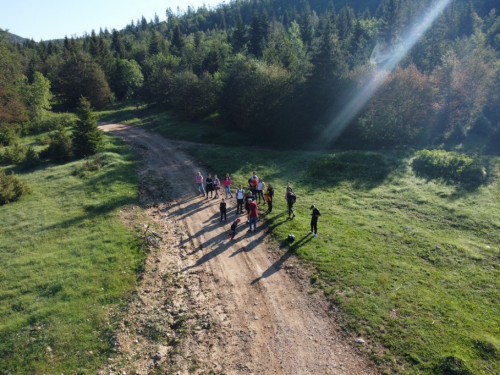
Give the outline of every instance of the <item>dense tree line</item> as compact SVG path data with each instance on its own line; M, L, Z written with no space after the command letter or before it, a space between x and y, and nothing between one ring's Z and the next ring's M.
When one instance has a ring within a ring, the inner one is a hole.
M419 17L428 17L437 0L353 0L349 1L311 0L234 0L215 7L188 8L185 12L166 9L164 21L158 16L148 22L144 17L132 22L122 30L101 30L77 39L67 38L59 42L42 42L26 41L23 45L1 42L0 97L0 129L24 121L30 111L18 86L40 82L40 76L48 79L56 99L75 109L83 95L93 107L99 108L114 100L132 99L169 110L188 120L198 120L216 114L223 125L250 135L285 141L319 139L345 105L350 93L362 88L365 77L379 68L371 57L374 50L396 50L405 40L405 28ZM500 17L496 0L453 0L395 69L381 76L381 87L343 132L340 140L389 145L440 142L447 140L461 141L472 135L488 137L493 143L500 138Z

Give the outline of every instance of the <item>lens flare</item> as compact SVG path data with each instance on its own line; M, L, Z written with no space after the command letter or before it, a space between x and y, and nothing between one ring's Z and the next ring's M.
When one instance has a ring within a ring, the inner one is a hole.
M376 46L370 59L373 66L372 71L365 76L361 88L349 94L346 101L347 103L322 134L321 139L327 142L331 142L337 139L347 126L360 112L371 98L378 90L382 85L387 76L394 70L399 63L409 52L440 15L453 0L437 0L431 7L417 17L417 21L407 28L402 35L401 42L393 46L385 46L381 43Z

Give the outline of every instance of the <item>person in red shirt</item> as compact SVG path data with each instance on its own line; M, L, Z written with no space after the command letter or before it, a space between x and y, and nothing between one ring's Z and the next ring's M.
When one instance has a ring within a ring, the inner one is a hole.
M249 212L248 216L249 226L249 232L252 231L252 224L253 226L253 231L256 231L256 227L258 215L258 206L256 201L252 201L250 198L248 202L249 204Z

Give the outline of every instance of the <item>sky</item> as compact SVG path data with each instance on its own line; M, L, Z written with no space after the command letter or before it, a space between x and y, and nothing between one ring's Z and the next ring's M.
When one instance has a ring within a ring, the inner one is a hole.
M93 28L97 33L101 27L110 30L114 28L118 30L122 29L132 21L136 21L144 16L148 21L154 18L155 12L159 17L160 21L164 21L166 17L166 9L170 7L175 13L178 7L185 11L188 5L197 8L205 5L213 6L222 2L222 0L93 0L0 0L0 28L19 36L37 41L55 39L61 39L67 36L82 36L86 31L89 35Z

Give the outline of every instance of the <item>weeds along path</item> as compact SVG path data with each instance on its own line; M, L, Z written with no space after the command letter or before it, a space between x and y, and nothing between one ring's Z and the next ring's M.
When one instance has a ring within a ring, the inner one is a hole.
M157 181L165 181L170 187L169 198L160 196L148 208L149 219L163 238L161 248L148 257L143 275L118 334L116 358L112 358L101 373L118 372L145 374L153 373L182 374L194 373L233 374L378 374L373 364L357 353L355 345L342 336L334 319L328 316L325 303L320 296L307 294L308 273L300 267L296 267L290 253L280 254L276 247L267 243L265 229L248 234L246 225L241 225L234 241L230 242L226 237L230 224L235 218L235 199L228 199L228 223L219 223L218 200L206 200L196 192L195 176L200 167L175 144L158 135L127 125L110 124L101 126L102 130L117 136L134 145L145 156L141 175L155 174ZM141 190L152 190L146 181L141 184ZM205 177L207 171L200 169Z

